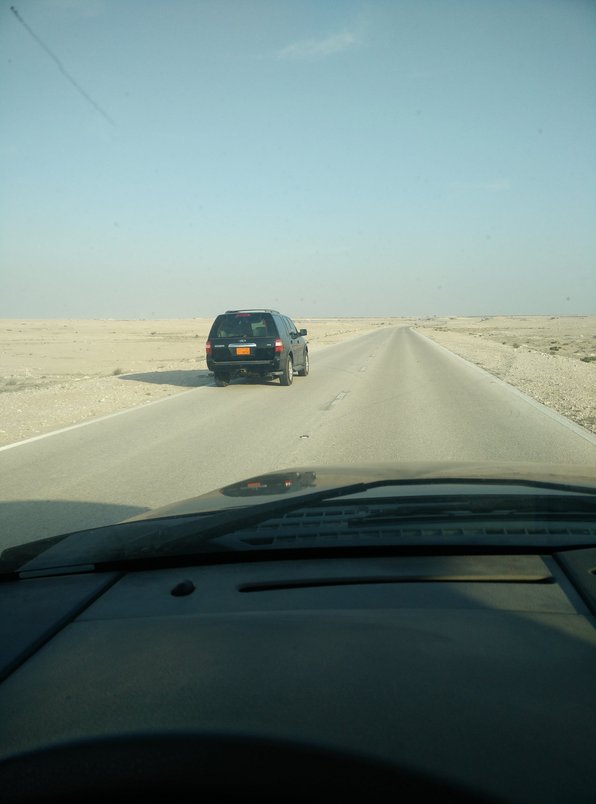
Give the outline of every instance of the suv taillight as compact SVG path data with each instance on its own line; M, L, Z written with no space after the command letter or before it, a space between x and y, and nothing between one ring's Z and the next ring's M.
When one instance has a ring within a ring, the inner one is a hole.
M211 341L208 340L205 347L207 356L211 356L212 352L212 346Z
M276 338L274 344L274 349L275 353L279 353L283 352L283 343L281 339L280 338Z

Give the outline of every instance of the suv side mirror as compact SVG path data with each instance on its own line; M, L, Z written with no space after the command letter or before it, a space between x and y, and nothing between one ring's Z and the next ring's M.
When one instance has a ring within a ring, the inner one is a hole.
M302 335L303 337L307 335L307 330L305 329L301 329L299 333L301 337Z

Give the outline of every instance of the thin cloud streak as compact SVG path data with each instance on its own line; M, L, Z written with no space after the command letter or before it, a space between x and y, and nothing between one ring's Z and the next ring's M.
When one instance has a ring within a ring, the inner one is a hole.
M29 34L54 62L61 73L71 84L75 89L110 125L115 126L113 119L108 114L86 91L70 73L64 66L61 61L45 43L30 27L23 19L17 9L13 5L9 8L16 18Z
M277 58L285 60L311 60L325 58L341 53L356 45L358 40L356 36L350 32L347 31L335 34L323 39L312 39L299 41L291 44L276 52Z

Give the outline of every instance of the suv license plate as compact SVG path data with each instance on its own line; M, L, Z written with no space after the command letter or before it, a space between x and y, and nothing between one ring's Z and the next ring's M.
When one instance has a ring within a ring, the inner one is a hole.
M236 354L237 356L242 355L250 355L251 353L250 347L237 347L236 350Z

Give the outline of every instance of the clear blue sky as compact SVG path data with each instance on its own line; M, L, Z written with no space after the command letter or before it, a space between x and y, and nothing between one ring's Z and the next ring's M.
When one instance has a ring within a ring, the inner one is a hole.
M276 306L294 317L352 315L595 314L596 310L596 2L585 0L391 0L380 1L282 0L1 0L0 9L0 317L147 318L206 316L237 306Z

